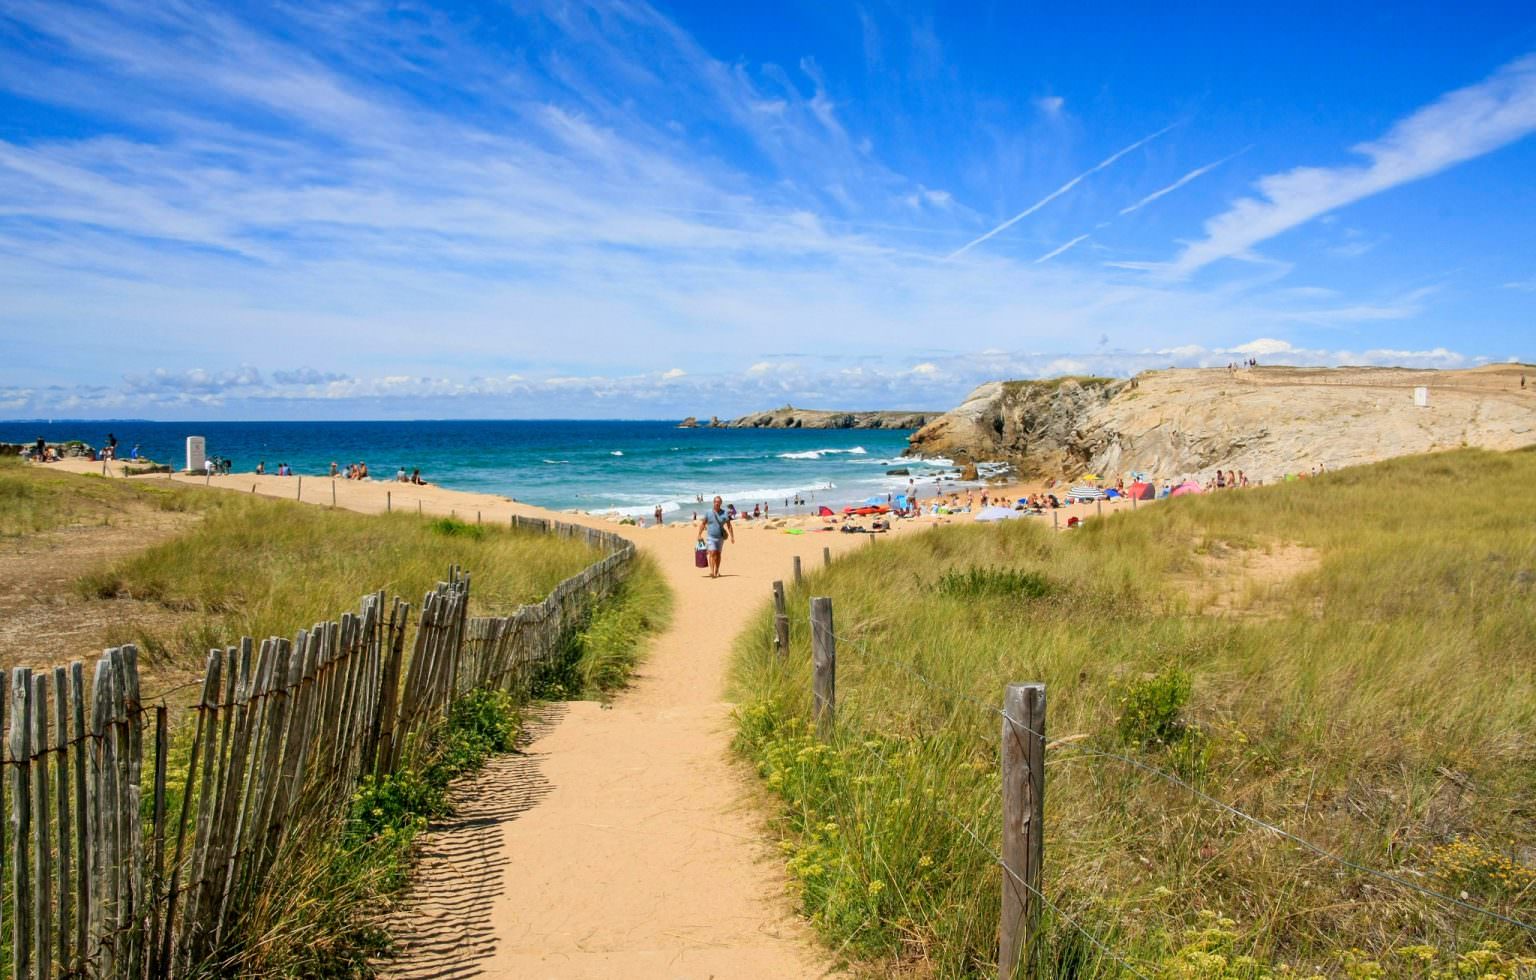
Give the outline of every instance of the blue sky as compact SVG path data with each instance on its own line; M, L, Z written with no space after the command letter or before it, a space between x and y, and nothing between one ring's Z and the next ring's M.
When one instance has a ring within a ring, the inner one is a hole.
M1536 357L1536 14L1532 4L1209 6L1151 13L1143 3L1067 15L1020 4L270 3L0 0L0 417L672 417L775 405L945 408L985 379L1222 363L1254 353L1267 363L1388 363L1436 367Z

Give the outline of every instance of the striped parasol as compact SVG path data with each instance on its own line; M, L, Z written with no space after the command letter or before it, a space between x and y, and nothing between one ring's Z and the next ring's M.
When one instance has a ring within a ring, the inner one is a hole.
M1071 488L1068 495L1071 499L1084 501L1099 500L1105 499L1106 495L1104 490L1096 486L1084 485L1079 485Z

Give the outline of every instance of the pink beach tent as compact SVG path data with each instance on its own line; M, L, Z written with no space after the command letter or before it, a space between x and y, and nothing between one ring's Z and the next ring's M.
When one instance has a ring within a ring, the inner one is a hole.
M1187 481L1173 489L1170 495L1174 497L1191 494L1199 494L1204 492L1203 488L1198 482L1192 481Z

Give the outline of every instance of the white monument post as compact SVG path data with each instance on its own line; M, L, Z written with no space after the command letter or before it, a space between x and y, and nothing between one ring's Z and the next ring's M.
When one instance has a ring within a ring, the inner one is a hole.
M1417 386L1414 390L1414 403L1417 407L1424 408L1429 407L1429 390L1427 386Z
M190 472L203 472L206 464L205 443L205 437L199 436L189 436L186 440L186 470Z

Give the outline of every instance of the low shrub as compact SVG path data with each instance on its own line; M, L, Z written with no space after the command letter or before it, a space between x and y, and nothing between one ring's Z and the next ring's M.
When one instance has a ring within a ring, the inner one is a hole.
M1052 582L1044 575L1038 572L1018 569L973 567L962 571L958 570L946 572L939 578L938 589L942 595L963 598L1015 598L1038 599L1051 595L1056 590Z
M1183 716L1192 692L1192 683L1188 673L1169 666L1151 678L1123 683L1117 701L1120 707L1117 729L1120 740L1127 745L1142 748L1174 745L1182 741L1190 730Z

